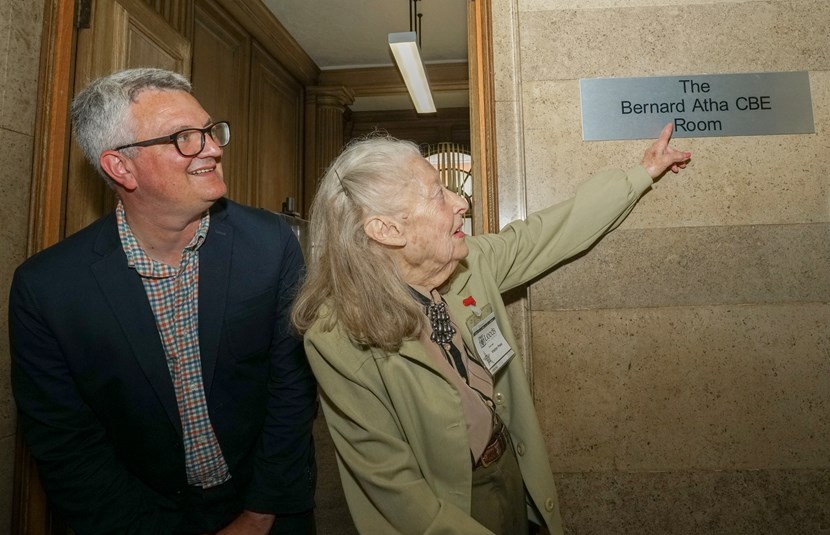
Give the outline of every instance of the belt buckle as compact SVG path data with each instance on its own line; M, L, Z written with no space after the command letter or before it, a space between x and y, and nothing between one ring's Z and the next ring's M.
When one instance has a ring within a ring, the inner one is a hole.
M506 449L507 443L505 434L506 432L506 427L499 421L499 427L494 432L493 440L488 444L479 459L477 465L484 468L489 466L498 461Z

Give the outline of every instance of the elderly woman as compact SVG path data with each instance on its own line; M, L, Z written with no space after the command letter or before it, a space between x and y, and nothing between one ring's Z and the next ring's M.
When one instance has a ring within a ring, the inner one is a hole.
M500 233L468 237L461 231L467 201L444 187L436 170L421 156L416 145L384 136L351 143L325 173L311 208L312 255L309 272L293 308L293 323L305 336L305 350L320 386L323 411L336 448L340 473L350 511L359 532L366 534L525 534L532 525L545 525L551 534L562 533L555 486L522 363L501 294L527 282L563 260L583 251L624 219L638 199L667 168L677 172L692 155L668 147L672 125L667 126L636 168L603 172L581 185L573 198L506 226Z

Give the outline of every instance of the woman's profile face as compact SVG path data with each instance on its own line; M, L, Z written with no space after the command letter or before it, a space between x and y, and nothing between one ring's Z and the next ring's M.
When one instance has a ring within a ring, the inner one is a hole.
M406 242L401 253L408 279L418 278L407 283L436 287L445 282L455 269L459 262L467 256L468 250L462 229L464 213L468 210L467 201L442 185L438 171L422 157L412 159L414 183L409 192L410 208L408 216L403 219L403 229Z

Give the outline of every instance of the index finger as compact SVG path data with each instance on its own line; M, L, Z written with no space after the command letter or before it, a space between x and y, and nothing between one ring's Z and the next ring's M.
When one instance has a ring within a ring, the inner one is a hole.
M671 138L673 129L673 123L670 122L666 124L662 130L658 139L662 147L667 146Z

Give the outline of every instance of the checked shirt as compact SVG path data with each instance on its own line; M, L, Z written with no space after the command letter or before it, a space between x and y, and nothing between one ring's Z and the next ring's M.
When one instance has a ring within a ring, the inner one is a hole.
M154 315L165 353L168 367L174 386L182 426L188 484L207 488L219 485L230 479L230 474L209 418L202 376L198 329L199 248L206 237L209 226L209 213L203 216L196 234L183 251L179 267L174 267L152 259L139 245L127 222L124 207L119 200L116 210L118 232L130 267L136 270L141 278Z

